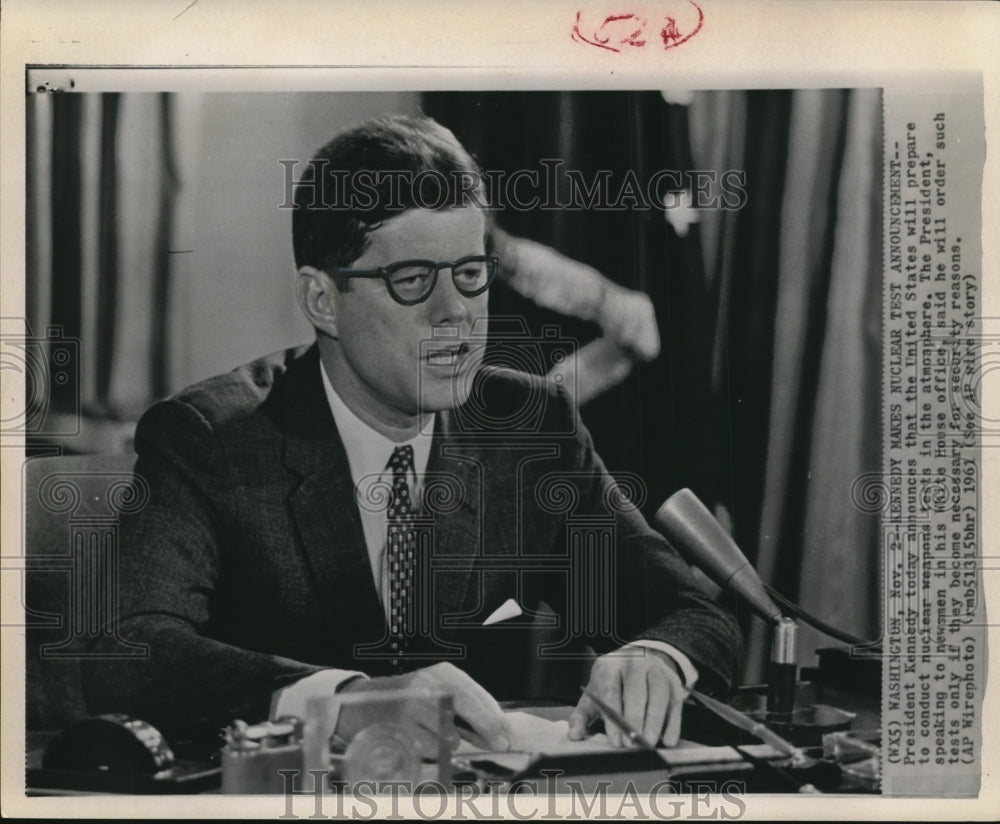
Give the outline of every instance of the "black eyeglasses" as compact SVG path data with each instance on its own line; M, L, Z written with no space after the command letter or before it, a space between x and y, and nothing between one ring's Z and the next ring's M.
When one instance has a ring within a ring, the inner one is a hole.
M468 299L484 293L492 283L498 268L498 258L494 256L474 255L461 258L455 261L436 261L417 259L400 261L381 267L369 269L358 269L342 268L337 270L337 276L342 277L382 278L392 298L402 305L414 305L425 301L435 289L439 270L450 267L455 288Z

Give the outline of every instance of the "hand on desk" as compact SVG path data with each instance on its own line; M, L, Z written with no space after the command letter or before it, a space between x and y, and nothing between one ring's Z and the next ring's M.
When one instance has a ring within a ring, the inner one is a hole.
M449 663L440 663L402 675L350 681L342 687L341 694L401 690L425 690L448 692L454 696L454 713L468 726L456 725L461 735L483 749L494 751L505 751L509 749L510 737L503 711L490 693L465 673ZM359 704L342 706L335 733L345 741L350 741L358 732L375 723L386 721L384 706ZM437 713L430 703L425 704L418 702L408 706L426 710L426 717L401 719L409 723L416 722L420 730L421 739L419 743L422 755L433 756L437 751Z
M675 746L679 740L682 709L686 694L678 667L669 656L659 650L647 649L646 654L638 657L612 653L598 658L592 669L588 688L612 708L621 712L627 722L649 742L656 744L660 742L669 747ZM569 736L573 741L586 737L588 728L602 713L588 696L583 695L570 718ZM613 746L620 747L625 745L627 738L610 719L604 718L606 732Z

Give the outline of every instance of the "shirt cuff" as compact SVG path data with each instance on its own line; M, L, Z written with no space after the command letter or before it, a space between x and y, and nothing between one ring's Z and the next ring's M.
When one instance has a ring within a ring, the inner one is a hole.
M667 655L678 666L687 689L693 689L698 677L698 672L687 656L673 645L653 639L639 639L628 644L625 646L642 647L657 650Z
M311 698L323 698L333 696L347 683L359 677L368 679L363 672L337 669L325 669L303 678L273 693L271 718L276 719L285 716L294 716L305 722L308 703ZM336 730L340 708L340 701L331 701L324 725L329 731L325 737L329 738Z

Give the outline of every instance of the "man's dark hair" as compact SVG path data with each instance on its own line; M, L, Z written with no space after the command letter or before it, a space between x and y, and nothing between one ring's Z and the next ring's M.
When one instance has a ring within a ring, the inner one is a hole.
M347 267L366 251L369 233L394 216L415 208L441 209L467 205L486 206L479 166L449 130L430 117L398 115L373 119L336 136L318 151L300 178L295 191L292 226L295 267L310 266L334 275L338 267ZM349 281L337 281L341 288Z

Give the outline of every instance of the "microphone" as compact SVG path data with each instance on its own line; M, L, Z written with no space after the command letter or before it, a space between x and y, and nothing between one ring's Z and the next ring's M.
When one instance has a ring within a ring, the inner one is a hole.
M739 595L767 622L777 625L781 618L781 611L769 597L762 582L747 558L710 512L690 489L683 488L667 499L654 516L654 523L671 544L691 563L703 571L723 588L730 588Z
M747 558L711 513L690 489L683 488L667 499L653 517L652 523L689 563L703 571L720 586L734 591L761 617L772 626L772 644L765 709L749 711L753 717L764 720L800 745L817 744L824 732L840 728L845 714L836 708L824 707L822 713L817 712L818 705L796 706L797 668L796 660L797 626L794 620L783 616ZM800 608L776 594L776 598L794 614L828 634L851 643L865 643L837 631L811 617Z

